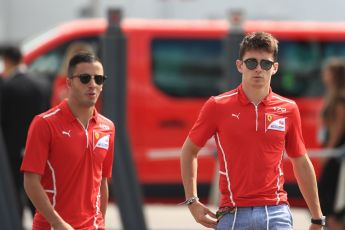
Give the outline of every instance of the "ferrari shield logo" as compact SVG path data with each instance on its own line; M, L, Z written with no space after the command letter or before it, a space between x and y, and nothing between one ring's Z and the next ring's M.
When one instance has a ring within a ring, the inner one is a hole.
M286 123L286 117L279 116L274 114L265 114L266 117L265 122L265 131L267 132L268 130L285 131Z
M267 115L267 119L270 123L272 119L272 115L269 114Z
M99 148L105 149L108 150L109 146L110 135L105 133L94 131L93 132L93 141L94 149Z

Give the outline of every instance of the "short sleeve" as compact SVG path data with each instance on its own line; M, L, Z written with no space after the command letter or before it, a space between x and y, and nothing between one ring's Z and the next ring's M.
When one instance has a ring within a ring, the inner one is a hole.
M195 144L200 147L203 147L207 140L211 138L213 136L216 131L216 113L217 115L216 108L216 104L215 100L212 96L211 98L207 100L205 104L204 104L194 125L190 131L189 133L189 137L192 141Z
M20 170L26 172L31 172L43 175L46 165L47 160L49 155L49 148L51 141L51 134L48 123L40 116L36 116L30 125L27 138L25 150L21 168Z
M306 152L306 150L303 138L301 124L301 120L299 110L296 104L292 109L291 114L291 116L289 116L289 126L287 132L285 146L286 151L289 157L298 157L304 155Z
M102 171L102 177L111 178L112 176L112 171L114 155L114 146L115 132L115 128L116 127L112 126L112 133L110 138L109 147L107 154L103 162Z

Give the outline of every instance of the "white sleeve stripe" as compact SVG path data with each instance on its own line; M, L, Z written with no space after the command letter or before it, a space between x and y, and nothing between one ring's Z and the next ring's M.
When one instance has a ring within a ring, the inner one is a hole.
M62 109L59 108L54 111L50 113L43 116L43 118L46 118L56 114L57 113Z
M239 94L236 92L231 94L220 96L216 96L215 98L216 100L223 99L224 98L233 96Z
M229 195L230 200L232 204L235 208L236 205L235 202L233 198L233 193L232 195L230 180L229 176L228 167L225 154L222 146L220 142L220 139L218 133L216 133L216 141L217 141L223 157L225 171L225 175L227 180Z
M275 96L271 96L282 101L287 102L291 104L296 104L294 101L282 98L274 95Z

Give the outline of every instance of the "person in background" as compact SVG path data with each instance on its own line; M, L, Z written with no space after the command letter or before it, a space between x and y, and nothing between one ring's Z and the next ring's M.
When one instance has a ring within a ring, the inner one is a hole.
M3 77L4 78L0 72L0 121L2 120L1 117L2 111L1 113L2 101L2 97L3 87L4 81ZM2 124L2 122L0 122L0 127ZM1 57L1 52L0 55Z
M86 53L79 53L72 57L69 63L67 80L68 94L67 99L49 110L35 117L29 129L26 147L21 169L24 174L24 187L27 194L36 208L32 230L68 229L105 229L105 217L108 200L108 179L111 178L114 153L114 146L115 128L113 122L98 113L95 107L98 98L102 90L105 78L102 64L94 55Z
M16 196L19 204L18 211L21 217L27 201L23 188L23 177L19 170L22 159L28 129L31 121L36 114L43 112L46 108L45 90L42 84L27 72L27 68L22 62L22 54L18 47L14 46L6 46L2 48L0 56L3 58L4 68L2 75L3 80L1 108L1 123L3 131L5 147L7 151L11 172L12 173L16 190Z
M66 82L67 77L68 73L67 74L68 68L68 64L71 58L76 54L80 52L85 52L95 54L93 47L88 43L86 42L78 41L69 45L64 56L61 67L57 76L55 77L52 88L50 106L53 107L57 105L67 97L68 93L68 88Z
M345 147L345 60L340 58L333 57L328 59L323 66L322 75L322 79L326 90L324 98L324 104L321 116L322 118L322 127L320 131L320 140L324 148L334 148ZM327 216L328 228L332 230L335 229L345 229L345 207L337 211L335 209L336 199L335 199L338 186L339 175L341 163L341 158L330 158L326 163L319 182L320 188L320 196L321 206L324 213Z
M285 150L292 164L299 187L308 206L312 218L309 229L322 229L325 224L325 219L320 208L316 178L313 166L306 152L301 129L301 120L298 108L294 101L280 96L272 92L270 85L271 79L278 69L277 55L278 51L278 41L270 34L263 32L255 32L245 36L241 43L239 57L235 65L242 76L242 83L235 89L218 96L211 97L204 105L182 148L181 159L181 171L186 199L185 203L196 221L204 226L221 230L261 229L280 230L293 229L292 218L288 203L287 194L284 188L284 177L282 165L283 154ZM198 198L197 183L197 154L211 136L215 139L217 145L220 174L219 185L221 194L220 205L216 214L203 205Z

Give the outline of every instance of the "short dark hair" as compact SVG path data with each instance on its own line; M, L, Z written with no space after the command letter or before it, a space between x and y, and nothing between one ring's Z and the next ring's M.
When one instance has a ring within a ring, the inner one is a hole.
M11 46L6 46L1 48L0 55L5 59L9 60L15 64L16 65L20 64L20 63L22 59L22 54L19 48L15 46L9 45Z
M78 64L83 63L90 63L99 62L101 63L99 58L94 55L90 53L86 53L85 52L81 53L78 53L73 56L69 62L68 69L68 76L70 79L73 75L75 69Z
M274 61L277 61L278 51L278 40L270 34L265 32L254 32L245 36L240 45L239 55L239 59L242 60L244 55L246 51L255 50L262 50L267 52L273 54Z

